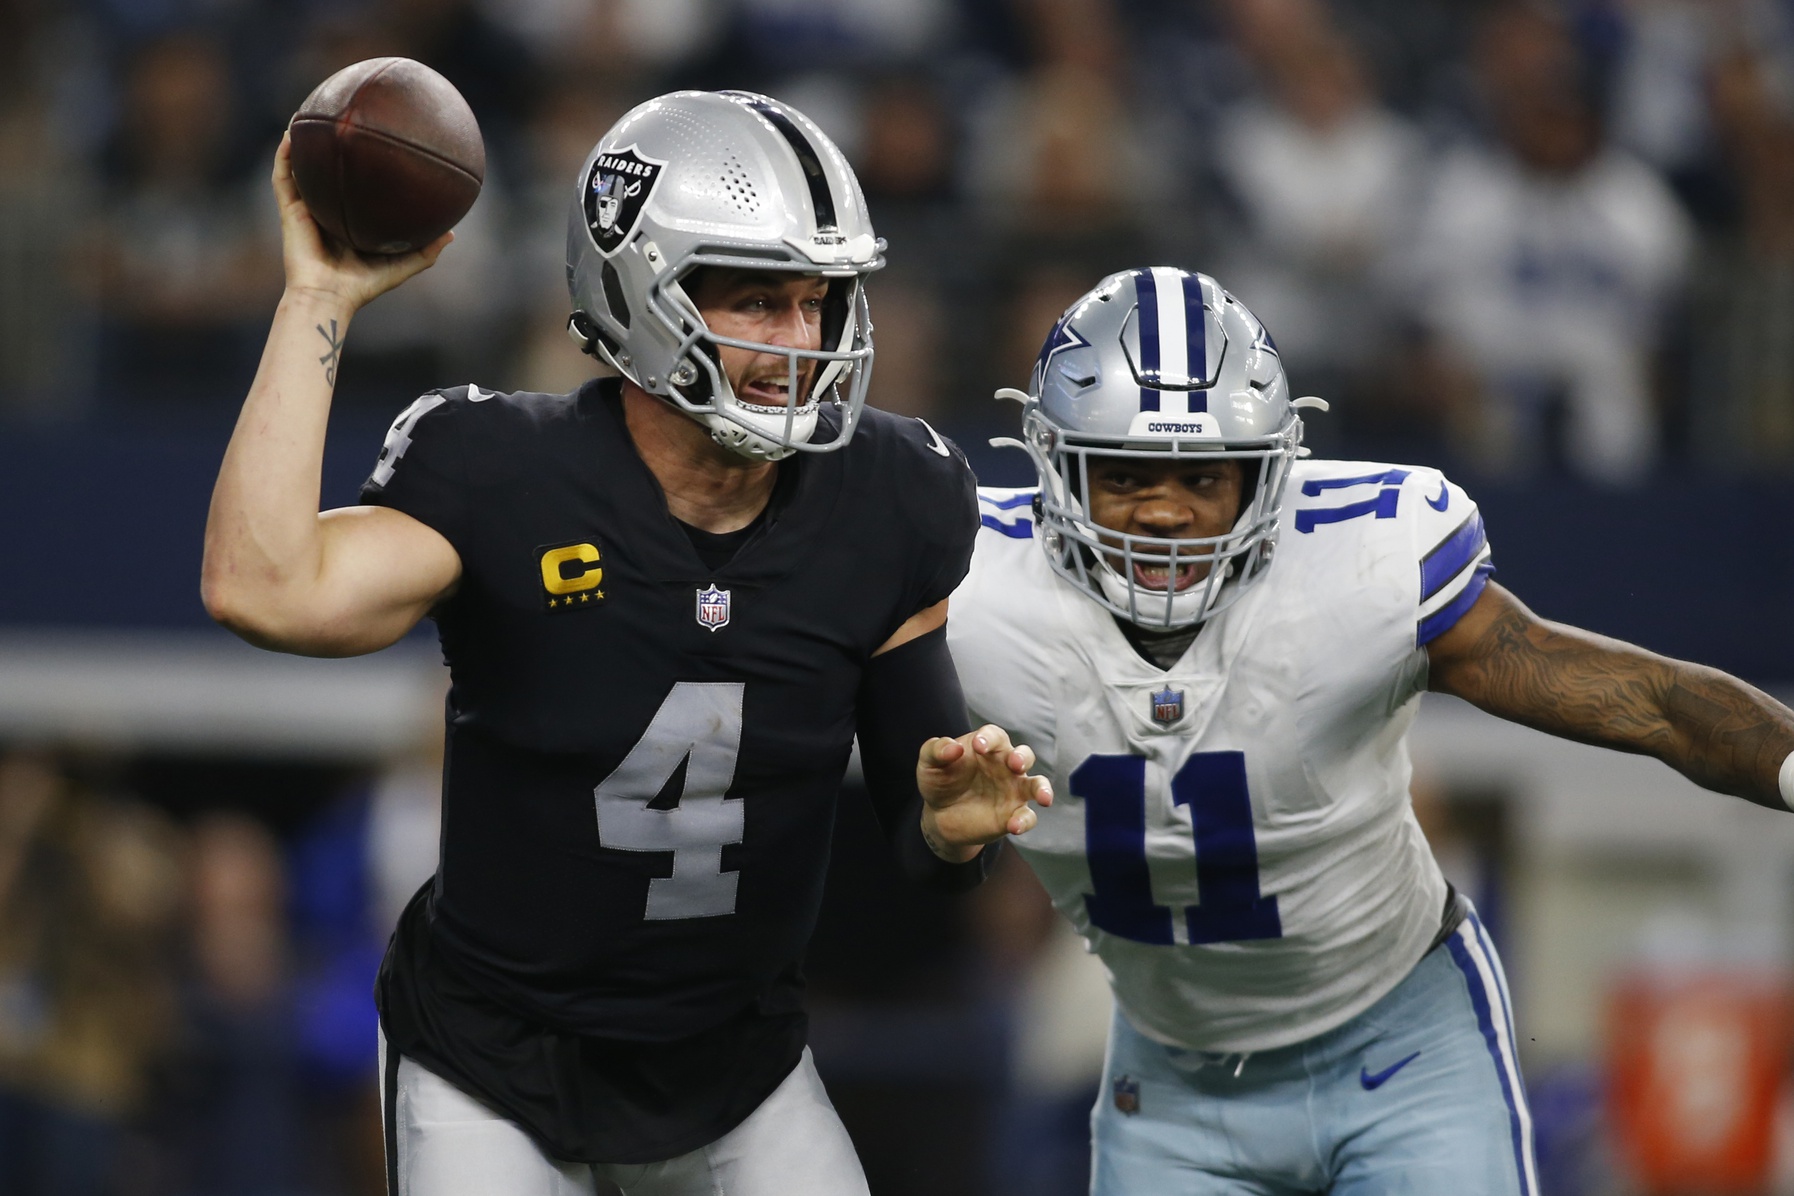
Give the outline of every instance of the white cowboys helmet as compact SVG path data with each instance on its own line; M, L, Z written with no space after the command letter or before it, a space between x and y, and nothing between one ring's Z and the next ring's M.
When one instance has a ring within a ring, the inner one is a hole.
M857 179L839 150L806 116L775 100L753 93L682 91L662 96L632 109L601 138L582 169L570 215L567 266L573 308L568 330L587 352L600 356L643 390L661 396L708 427L717 443L750 458L777 460L799 450L826 451L843 447L856 427L869 383L873 351L863 280L884 264ZM820 275L832 281L824 304L822 348L810 351L719 336L708 329L681 283L702 266ZM719 361L718 345L783 356L788 364L788 398L782 407L748 403L735 395ZM822 400L841 409L839 431L825 442L812 442ZM801 371L806 360L817 363L813 386L801 394Z
M1291 401L1278 351L1260 321L1212 278L1169 266L1113 273L1070 307L1053 328L1040 353L1026 394L1006 388L997 395L1024 402L1023 440L992 441L1026 449L1039 472L1042 539L1053 568L1110 611L1144 628L1191 627L1228 607L1269 565L1290 468L1303 451L1299 408L1327 406L1319 398ZM1234 459L1242 461L1242 509L1231 531L1211 538L1167 539L1099 529L1085 514L1090 457ZM1166 570L1165 589L1137 583L1135 564ZM1181 570L1191 563L1208 563L1208 570Z

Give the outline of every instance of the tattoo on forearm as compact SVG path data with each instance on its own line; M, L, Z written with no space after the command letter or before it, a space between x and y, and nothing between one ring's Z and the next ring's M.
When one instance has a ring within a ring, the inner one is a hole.
M330 319L328 332L322 324L316 325L316 330L324 338L329 350L317 359L324 368L327 383L331 386L335 385L341 349L345 340L338 334L338 322L334 319Z
M1780 807L1776 776L1783 758L1794 748L1794 714L1769 696L1718 670L1668 659L1627 644L1537 620L1511 601L1482 632L1473 651L1448 668L1443 687L1498 715L1568 738L1658 757L1702 786Z

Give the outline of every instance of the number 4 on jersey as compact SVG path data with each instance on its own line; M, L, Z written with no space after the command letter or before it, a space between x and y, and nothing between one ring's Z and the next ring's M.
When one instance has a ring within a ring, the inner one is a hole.
M743 842L745 823L743 801L724 796L733 782L742 731L744 682L678 682L663 701L640 740L620 764L594 788L600 845L613 849L673 853L673 875L649 880L644 917L651 921L727 915L735 912L739 873L722 869L722 847ZM685 772L683 788L676 806L662 808L654 802L683 763Z
M1243 754L1239 752L1194 753L1171 779L1172 802L1191 808L1199 904L1184 907L1189 943L1196 944L1281 938L1282 930L1276 897L1261 895L1256 844ZM1157 945L1174 944L1172 909L1154 902L1146 850L1146 760L1132 755L1092 755L1069 776L1071 794L1085 801L1086 851L1094 892L1085 897L1090 922L1101 930L1138 942Z

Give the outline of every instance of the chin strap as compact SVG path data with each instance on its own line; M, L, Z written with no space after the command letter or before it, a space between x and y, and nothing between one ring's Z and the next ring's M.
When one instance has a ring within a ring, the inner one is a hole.
M795 454L795 447L779 444L718 414L712 413L698 414L685 413L707 427L714 442L725 449L748 459L758 461L779 461Z

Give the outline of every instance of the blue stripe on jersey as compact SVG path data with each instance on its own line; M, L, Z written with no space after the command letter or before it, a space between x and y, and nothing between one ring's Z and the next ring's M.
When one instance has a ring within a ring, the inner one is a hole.
M1473 562L1486 546L1485 528L1479 511L1474 511L1443 541L1421 561L1422 601L1428 600Z
M1028 519L1019 519L1012 523L1005 523L991 515L980 515L980 521L982 526L995 530L1009 538L1026 539L1032 538L1033 521Z
M1450 953L1466 980L1468 992L1496 1072L1509 1113L1512 1142L1519 1183L1524 1196L1533 1196L1527 1167L1525 1138L1513 1083L1509 1076L1508 1063L1498 1038L1488 989L1460 936L1462 928L1446 940ZM1506 1017L1504 1007L1501 1016Z
M1391 468L1385 472L1349 478L1318 479L1303 482L1302 493L1307 496L1318 496L1325 490L1372 484L1397 485L1409 477L1409 470Z
M1449 630L1469 609L1485 589L1489 575L1494 572L1494 566L1486 561L1478 567L1461 592L1448 604L1419 622L1417 630L1417 646L1424 646Z
M1154 383L1159 382L1161 370L1161 355L1159 333L1159 311L1156 284L1150 269L1140 269L1133 272L1137 302L1137 329L1140 354L1139 369L1141 382ZM1142 410L1158 410L1158 395L1149 396L1142 392ZM1152 406L1146 406L1149 398Z
M1002 499L997 499L982 495L979 496L979 501L997 509L1006 510L1032 503L1036 497L1037 491L1027 491Z
M1209 381L1206 354L1206 321L1200 277L1186 273L1182 278L1182 285L1186 329L1187 377L1192 384L1199 385ZM1190 411L1206 410L1206 393L1192 392ZM1195 404L1201 399L1201 407Z

